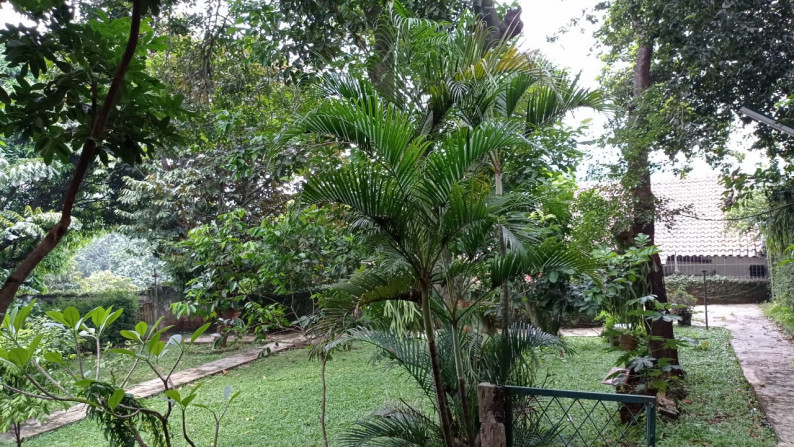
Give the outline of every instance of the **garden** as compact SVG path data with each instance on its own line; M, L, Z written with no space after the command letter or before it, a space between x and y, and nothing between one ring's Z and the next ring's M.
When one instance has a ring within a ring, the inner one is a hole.
M722 172L726 217L738 230L764 233L773 274L771 316L785 326L793 311L785 280L794 241L788 218L789 164L770 162L749 175L726 147L738 120L734 106L747 104L784 121L790 114L794 60L775 34L794 31L794 7L751 2L706 6L698 2L616 1L591 5L585 23L575 19L566 27L590 26L605 65L598 80L587 80L522 42L525 17L519 4L397 1L211 0L206 2L101 0L89 2L10 0L17 21L0 29L3 79L0 88L0 445L145 447L198 446L607 446L652 445L773 446L779 441L734 354L729 330L691 325L700 279L665 275L655 230L687 213L654 196L651 178L662 168L684 177L698 158ZM791 141L777 129L758 125L751 137L774 160L786 160ZM711 283L738 294L766 298L767 284L714 277ZM577 118L584 112L604 118L603 134L592 138L592 119ZM588 336L572 335L573 327L593 327Z

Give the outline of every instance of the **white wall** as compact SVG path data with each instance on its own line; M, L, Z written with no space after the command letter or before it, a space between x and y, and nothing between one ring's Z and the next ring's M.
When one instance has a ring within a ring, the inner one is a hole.
M751 278L750 269L750 265L759 265L764 266L763 272L765 276L756 278L761 279L768 277L768 269L766 257L713 256L707 257L712 262L706 263L685 263L680 260L677 262L662 255L662 260L664 272L667 275L675 273L689 275L702 275L702 270L706 270L708 275L712 275Z

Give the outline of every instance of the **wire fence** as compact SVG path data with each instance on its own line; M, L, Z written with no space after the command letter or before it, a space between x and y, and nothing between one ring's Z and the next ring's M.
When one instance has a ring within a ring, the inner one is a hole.
M654 446L656 441L656 398L652 396L610 393L601 393L506 386L506 435L508 447L523 447L545 445L572 447L621 447Z

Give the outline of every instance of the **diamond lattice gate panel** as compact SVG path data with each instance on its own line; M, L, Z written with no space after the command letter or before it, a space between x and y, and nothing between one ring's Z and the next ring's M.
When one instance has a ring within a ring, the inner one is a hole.
M656 398L650 396L588 392L507 386L505 402L505 428L508 447L543 446L602 447L655 446Z

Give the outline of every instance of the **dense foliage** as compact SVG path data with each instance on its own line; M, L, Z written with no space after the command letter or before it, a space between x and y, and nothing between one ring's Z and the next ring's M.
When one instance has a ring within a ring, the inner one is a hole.
M745 105L781 119L790 118L794 8L787 2L607 1L596 6L606 14L598 33L610 66L602 78L606 92L583 88L578 79L515 43L522 27L520 9L492 2L244 0L190 2L146 0L42 1L9 3L30 22L1 29L3 82L0 86L0 247L0 312L3 316L1 428L47 413L45 402L85 403L112 445L171 445L171 414L182 417L182 438L194 446L184 420L195 405L196 388L175 390L168 381L176 366L159 364L168 348L187 353L197 336L214 323L220 339L292 325L313 337L312 356L321 360L324 410L326 362L353 341L374 345L390 365L404 369L433 405L404 403L362 419L339 440L346 445L478 445L477 383L533 385L542 348L567 349L553 334L571 314L599 315L613 335L641 338L618 362L649 379L643 385L666 392L679 344L672 340L673 306L667 304L653 228L663 213L650 188L653 154L703 156L714 165L728 166L726 143L738 107ZM613 110L609 142L621 150L620 184L580 191L573 176L585 149L583 126L562 124L568 113L577 109ZM787 213L787 162L748 176L734 172L725 185L739 192L752 180L769 182L760 224L776 257L785 257L792 229ZM184 291L184 299L173 306L174 316L199 315L208 321L189 341L178 334L168 340L159 322L137 323L137 293L165 281ZM154 371L168 399L157 409L124 393L127 379L101 381L107 343ZM18 291L82 295L55 302L44 317L31 305L6 308ZM756 143L773 155L789 156L790 141L758 126ZM687 279L668 279L671 297L687 305L696 291ZM780 303L790 303L786 281L774 282ZM229 390L216 420L215 446L224 409L234 398ZM713 278L713 287L736 288L735 282ZM788 269L783 263L772 268L775 276Z

